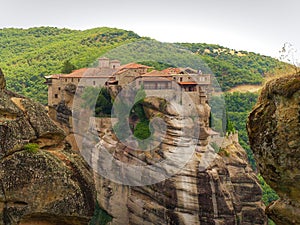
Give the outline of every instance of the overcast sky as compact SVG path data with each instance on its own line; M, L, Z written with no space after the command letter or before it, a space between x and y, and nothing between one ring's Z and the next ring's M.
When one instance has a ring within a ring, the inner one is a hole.
M283 1L275 0L209 0L205 1L199 0L174 0L170 1L156 0L147 1L127 0L46 0L0 0L1 5L0 22L0 28L8 27L29 28L27 27L48 26L63 27L75 29L86 29L104 26L120 28L133 31L142 36L148 36L160 41L167 42L203 42L221 45L239 50L246 50L276 57L280 56L279 51L285 42L291 42L300 53L300 30L298 24L300 20L299 8L300 4L297 0L287 0Z

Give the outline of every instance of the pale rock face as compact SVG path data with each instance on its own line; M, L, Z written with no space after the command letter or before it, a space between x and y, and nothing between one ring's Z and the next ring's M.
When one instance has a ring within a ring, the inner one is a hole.
M299 190L300 182L299 176L300 166L300 83L300 74L275 79L266 84L262 91L256 106L250 115L248 121L248 131L250 143L257 161L260 172L266 181L279 195L280 199L267 208L267 213L274 221L277 225L294 224L300 224L300 194Z
M213 224L267 224L262 201L262 193L256 176L248 164L246 153L237 142L232 142L218 155L214 154L214 150L208 145L203 143L208 137L201 136L202 140L196 145L196 150L188 161L177 174L165 180L155 184L144 186L130 186L117 184L101 176L95 175L96 188L98 193L98 199L100 206L108 212L113 218L112 224L129 224L133 225L148 224L190 224L194 225ZM168 111L168 106L164 109L159 108L160 103L153 99L146 102L144 107L147 114L152 117L159 115L163 118L167 125L166 137L160 147L145 154L141 154L128 148L118 141L112 132L108 132L107 121L105 126L99 128L101 140L100 148L104 145L113 156L118 160L132 164L151 163L158 161L171 154L175 139L182 137L178 130L180 126L179 118L173 110ZM209 110L209 105L201 105L200 110L200 121L203 131L207 130ZM176 146L184 149L186 146ZM210 162L203 161L204 158Z
M43 106L23 97L4 89L0 90L0 207L0 225L15 225L19 224L24 225L52 225L57 224L76 225L87 224L93 215L96 198L95 189L92 172L86 163L80 155L72 151L68 143L64 141L65 135L63 131L59 128L50 120L45 111ZM35 143L38 145L33 149L26 149L29 143ZM0 86L3 87L2 77L0 75Z

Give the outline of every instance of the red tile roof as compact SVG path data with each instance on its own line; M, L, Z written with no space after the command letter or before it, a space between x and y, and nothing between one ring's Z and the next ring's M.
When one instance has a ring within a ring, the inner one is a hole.
M88 70L87 68L81 68L83 69L74 70L72 73L68 74L64 74L59 77L68 78L70 78L68 77L73 78L79 78L83 77L84 73Z
M79 78L83 77L83 75L87 70L87 68L81 68L83 69L74 70L72 73L68 74L56 74L48 76L45 77L47 78L55 79L64 78Z
M188 67L184 68L174 68L170 67L172 68L168 68L162 71L170 74L181 74L179 73L188 74L196 74L197 72L197 71L193 69Z
M97 68L81 68L83 69L74 70L72 73L68 74L56 74L44 77L47 79L51 78L51 79L70 78L107 78L112 77L112 71L102 71L101 69Z
M161 71L169 74L178 74L183 71L182 70L181 68L175 68L169 67L171 68L168 68L164 70Z
M144 69L153 68L145 65L134 63L130 63L122 66L121 66L119 70L126 69L133 69L146 68Z
M144 77L171 77L171 75L166 73L162 71L161 71L154 70L150 72L142 75L140 76Z
M118 71L114 74L120 74L127 71L131 69L149 69L153 67L146 66L141 64L134 63L130 63L119 67Z

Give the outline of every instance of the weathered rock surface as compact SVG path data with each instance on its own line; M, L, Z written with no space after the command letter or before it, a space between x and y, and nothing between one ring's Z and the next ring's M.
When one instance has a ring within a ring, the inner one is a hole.
M128 186L115 183L108 179L95 175L96 187L98 194L98 201L101 207L107 211L113 218L112 224L129 224L133 225L148 224L188 224L197 225L224 224L228 225L241 224L245 225L256 224L266 224L266 218L263 204L261 200L262 194L257 178L247 162L246 153L237 142L231 142L221 151L219 155L215 155L214 151L203 138L198 144L197 150L179 173L159 183L145 186ZM120 143L110 129L108 119L102 119L102 125L98 130L101 138L100 147L104 147L113 155L114 159L136 165L142 165L154 163L165 157L173 151L175 141L180 138L180 119L172 110L165 107L163 117L158 103L154 101L145 106L147 114L154 116L160 113L168 125L166 136L159 148L146 153L135 151ZM207 105L201 105L202 116L209 115ZM208 122L208 118L202 117L200 121L204 129ZM126 178L130 180L139 179L133 175ZM97 156L92 157L91 161L97 162ZM175 147L185 148L178 142ZM113 173L113 168L107 172Z
M64 132L53 123L48 117L42 105L4 89L5 84L0 74L0 186L0 224L7 225L29 225L43 224L52 225L56 224L79 225L87 224L93 215L96 197L95 187L92 172L80 155L72 151L68 143L64 141L65 136ZM37 144L30 147L31 142Z
M295 224L300 224L300 193L299 189L300 185L300 75L298 74L273 80L266 84L262 91L256 106L250 115L248 121L248 130L250 143L257 161L260 172L266 181L279 195L280 199L268 207L266 212L278 225Z
M205 171L199 171L201 164L198 159L201 154L195 155L179 174L158 184L140 187L130 187L116 184L108 180L101 177L96 177L96 185L98 192L98 200L102 208L114 217L112 223L117 224L209 224L266 224L266 217L264 213L264 207L261 201L261 197L262 193L255 175L246 162L244 150L236 143L226 149L229 155L228 157L222 157L218 156Z
M77 118L76 113L78 110L73 108L73 104L74 96L76 92L76 87L74 84L68 83L64 89L63 96L63 100L62 100L54 107L49 107L49 112L48 110L49 117L53 120L56 125L63 129L66 135L66 138L65 138L72 147L72 149L78 152L79 150L78 144L81 144L77 141L81 138L76 136L78 134L74 134L73 123L73 121L77 121L75 122L80 125L80 118ZM73 109L75 112L74 116L73 114Z
M0 90L2 90L6 87L6 83L3 72L2 71L0 67Z
M100 169L103 173L94 176L97 192L97 197L100 207L113 217L112 224L128 224L132 225L151 224L205 224L222 224L226 225L241 224L247 225L254 224L266 224L265 210L261 200L262 193L255 175L247 163L246 154L237 141L228 141L221 154L217 156L209 145L209 120L210 108L204 101L193 108L188 105L184 107L179 106L174 108L165 102L154 98L146 99L143 104L147 118L158 118L164 121L167 129L163 141L151 150L147 151L132 150L138 143L124 144L118 139L112 129L111 118L90 118L80 110L74 110L72 92L68 101L61 103L61 108L57 107L53 117L67 133L82 132L77 133L77 141L82 137L81 153L95 170ZM137 186L124 185L113 182L124 176L126 181L131 184L136 184L143 180L148 181L153 178L138 170L129 172L127 165L147 166L153 165L169 157L174 157L177 163L161 168L162 172L168 174L182 166L177 164L195 138L197 142L196 147L197 152L193 153L187 164L175 175L156 184ZM68 109L73 108L73 124L66 128L66 123L71 118ZM118 161L125 164L120 170L116 169L112 161ZM105 158L100 160L104 148L108 151L112 158ZM193 133L193 128L195 124L201 129L199 134ZM180 149L181 154L173 154L176 148ZM178 115L177 109L181 109L182 115ZM103 176L105 172L109 176Z

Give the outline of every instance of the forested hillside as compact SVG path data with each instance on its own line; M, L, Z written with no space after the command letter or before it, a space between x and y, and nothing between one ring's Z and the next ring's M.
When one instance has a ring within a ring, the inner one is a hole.
M285 63L281 62L276 59L251 52L241 51L237 51L230 49L218 45L195 43L178 43L179 45L184 47L188 49L194 53L200 56L207 64L217 78L223 90L226 91L233 87L244 84L261 84L264 80L265 77L270 76L281 74L284 74L290 71L293 72L293 67Z
M62 69L64 61L68 60L77 68L85 67L92 63L101 55L111 49L123 44L138 40L140 37L136 34L130 31L110 28L98 28L82 31L45 27L24 29L0 29L0 68L2 68L7 78L7 83L9 88L19 93L32 98L46 104L47 94L47 87L43 84L45 75L60 73Z
M83 31L66 29L61 29L50 27L38 27L40 28L20 29L0 29L0 65L7 77L7 83L9 88L19 93L32 98L46 104L47 88L43 83L45 75L53 74L62 72L64 62L68 60L77 68L85 67L94 63L97 58L111 50L115 50L112 55L117 55L121 57L123 62L133 61L147 61L159 69L172 65L178 66L191 65L199 65L206 73L210 69L216 76L223 90L227 90L232 87L242 84L257 84L261 83L266 75L273 74L285 68L286 64L280 62L270 57L262 56L254 53L242 52L238 52L218 45L178 43L175 45L157 42L153 40L146 42L138 47L138 50L135 45L130 45L126 48L118 47L128 43L144 40L150 40L150 38L143 38L131 31L127 31L113 28L97 28ZM150 52L152 57L147 56L145 49L150 49L155 46L154 51Z

